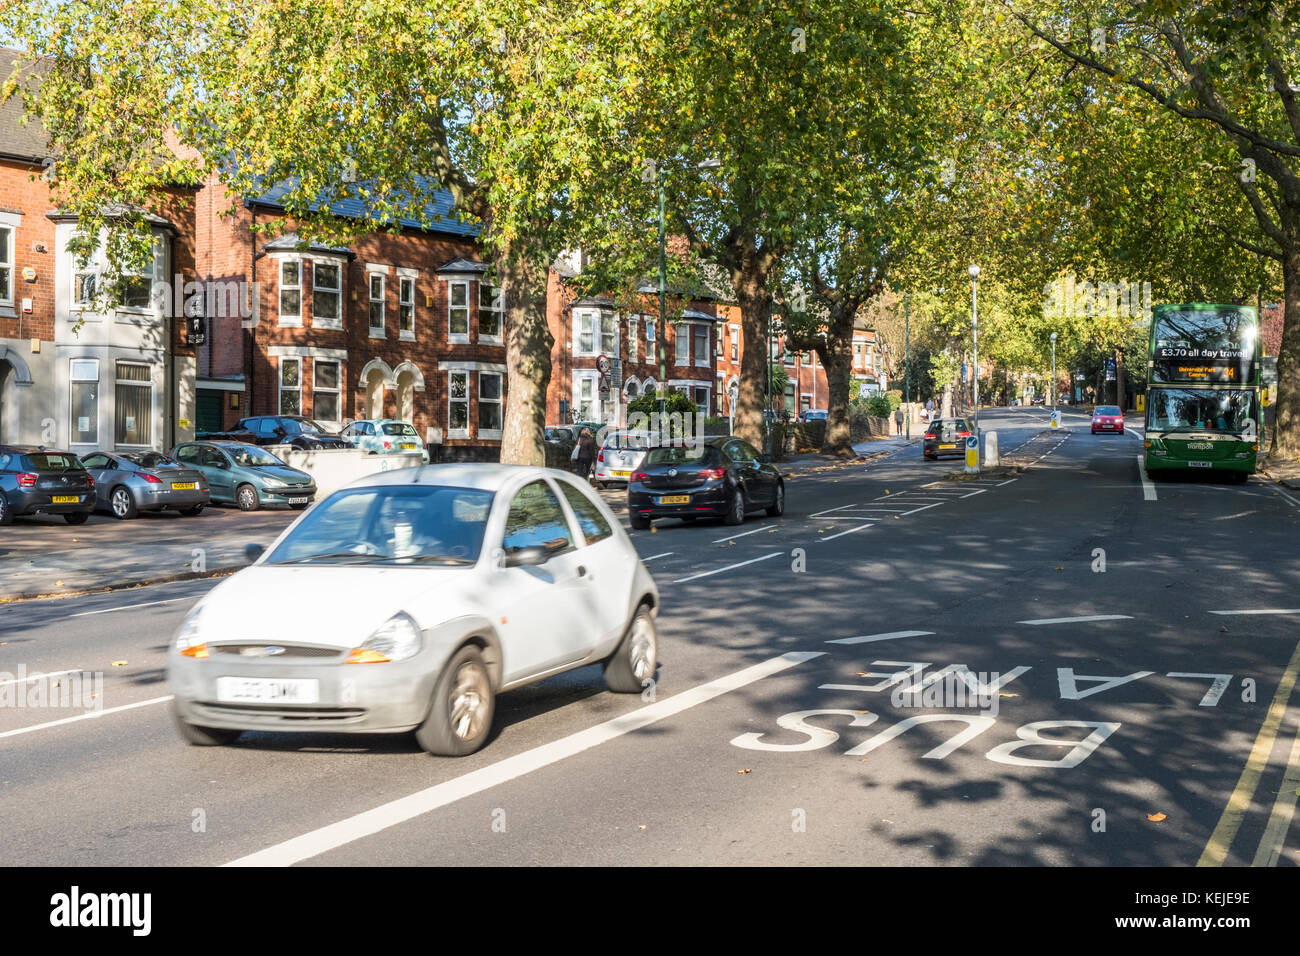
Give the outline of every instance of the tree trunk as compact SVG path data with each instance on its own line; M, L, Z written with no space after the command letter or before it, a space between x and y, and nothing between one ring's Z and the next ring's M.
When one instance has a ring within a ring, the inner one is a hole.
M738 397L733 425L734 433L764 451L778 452L764 447L764 431L763 412L767 387L768 357L767 334L771 311L771 301L767 285L767 272L752 249L741 256L740 266L733 274L733 285L741 312L744 347L742 355Z
M816 345L815 350L826 372L829 395L827 399L827 425L823 449L825 453L847 458L855 457L852 445L849 408L853 360L852 345L854 321L857 310L856 299L842 304L833 313L825 341Z
M501 449L501 462L545 466L544 433L547 391L551 374L551 351L554 340L546 321L546 286L548 274L544 258L531 249L502 242L494 256L494 267L502 289L506 338L507 387Z
M1282 264L1284 297L1283 332L1278 354L1278 388L1272 454L1280 458L1294 461L1300 459L1300 242L1291 242L1285 250Z

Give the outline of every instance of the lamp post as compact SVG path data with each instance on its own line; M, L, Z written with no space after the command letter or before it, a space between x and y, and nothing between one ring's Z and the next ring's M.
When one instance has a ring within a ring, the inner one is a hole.
M980 433L979 424L978 358L977 296L977 285L980 268L977 264L971 264L968 269L972 284L972 315L973 349L972 374L973 386L973 412L974 426L973 431L978 439Z
M905 292L905 341L904 404L910 407L910 326L909 293ZM905 413L906 431L905 438L910 441L910 427L911 411L909 407Z
M1050 335L1052 361L1052 370L1051 385L1053 413L1055 413L1057 408L1057 385L1055 367L1055 345L1057 334L1054 330Z
M671 165L681 165L680 160L676 163L666 160L655 167L655 178L657 189L658 211L658 235L659 257L658 292L659 315L657 336L659 375L657 406L661 424L664 417L667 385L666 356L666 232L665 197L663 183L663 171ZM704 160L694 165L697 170L707 170L720 168L721 164L716 158Z

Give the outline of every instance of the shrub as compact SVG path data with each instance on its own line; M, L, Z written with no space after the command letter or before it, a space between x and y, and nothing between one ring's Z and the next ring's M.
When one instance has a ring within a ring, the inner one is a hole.
M888 418L892 413L893 407L888 396L877 393L869 397L866 403L868 412L871 417L882 418Z

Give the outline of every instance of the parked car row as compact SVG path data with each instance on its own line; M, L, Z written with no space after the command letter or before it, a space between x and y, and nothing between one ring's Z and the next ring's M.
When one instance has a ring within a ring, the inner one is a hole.
M408 422L392 419L367 419L351 421L337 435L318 422L304 416L281 415L249 417L239 420L234 428L224 432L208 433L196 437L210 441L230 441L254 445L286 445L303 450L359 448L373 454L419 451L425 463L429 461L428 449L416 429Z

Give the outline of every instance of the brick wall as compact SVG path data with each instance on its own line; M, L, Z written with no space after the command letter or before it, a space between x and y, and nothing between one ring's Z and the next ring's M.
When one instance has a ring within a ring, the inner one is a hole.
M51 207L49 185L39 178L40 168L0 160L0 213L18 214L22 217L14 238L12 292L16 318L0 316L0 338L54 340L55 227L46 216ZM32 313L23 314L22 299L32 298ZM29 267L35 270L35 281L24 280L23 271ZM39 244L45 251L36 251Z

